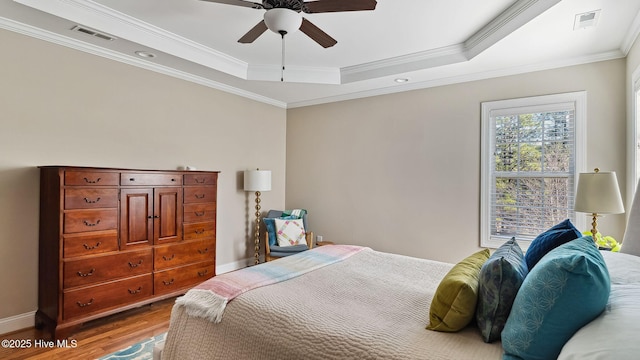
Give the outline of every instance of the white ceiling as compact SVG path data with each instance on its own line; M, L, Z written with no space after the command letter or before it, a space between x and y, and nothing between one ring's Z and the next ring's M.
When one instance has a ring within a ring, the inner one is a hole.
M267 31L251 44L241 44L236 41L263 18L264 10L195 0L0 0L0 27L52 42L173 76L285 108L296 107L441 85L624 57L640 31L640 0L379 0L375 11L304 14L306 18L338 41L335 46L324 49L300 31L285 36L285 82L281 83L282 42L280 35ZM596 27L574 30L575 15L600 10ZM76 25L113 37L112 41L70 30ZM157 55L150 59L138 57L135 51L146 51ZM408 82L396 83L395 78L407 78Z

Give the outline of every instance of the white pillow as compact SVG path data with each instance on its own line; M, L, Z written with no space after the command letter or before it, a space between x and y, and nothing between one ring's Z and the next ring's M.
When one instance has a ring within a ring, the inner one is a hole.
M305 231L303 221L302 219L287 220L275 218L275 222L276 230L276 234L278 245L282 247L306 244Z
M607 306L602 314L579 330L564 346L557 360L606 360L610 359L623 360L637 359L640 352L640 343L637 338L640 328L640 257L626 254L621 254L602 251L610 273L611 281L611 292Z

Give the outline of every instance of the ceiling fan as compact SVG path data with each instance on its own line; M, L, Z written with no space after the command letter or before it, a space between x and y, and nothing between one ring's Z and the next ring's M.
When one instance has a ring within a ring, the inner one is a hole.
M240 0L201 0L211 2L266 10L263 21L261 21L237 41L241 43L252 43L268 29L282 36L300 30L320 45L327 49L338 42L299 13L311 14L318 13L351 11L374 10L377 4L377 0L314 0L310 1L298 0L264 0L260 3Z

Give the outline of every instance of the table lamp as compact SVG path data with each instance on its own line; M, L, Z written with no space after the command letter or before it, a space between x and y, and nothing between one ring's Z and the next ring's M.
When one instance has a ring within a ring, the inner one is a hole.
M624 213L624 208L615 172L600 172L597 167L592 173L580 173L578 181L574 210L578 212L591 213L593 217L591 234L594 240L596 240L597 228L597 217L601 214L615 214Z

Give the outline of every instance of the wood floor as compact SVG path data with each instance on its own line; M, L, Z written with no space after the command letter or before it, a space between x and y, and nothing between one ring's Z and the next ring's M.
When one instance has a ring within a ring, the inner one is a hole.
M36 339L49 339L48 335L34 328L30 328L7 334L0 335L0 339L29 340L22 343L30 343L31 347L20 349L9 349L4 346L0 347L0 359L6 360L10 359L83 360L95 359L114 352L145 339L167 331L171 310L176 298L166 300L101 319L90 322L86 324L69 338L78 342L76 347L46 349L41 347L37 348L33 345Z

